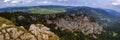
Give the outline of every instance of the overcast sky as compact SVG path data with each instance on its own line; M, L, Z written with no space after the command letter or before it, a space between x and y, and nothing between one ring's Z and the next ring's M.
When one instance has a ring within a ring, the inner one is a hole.
M71 6L86 6L100 8L105 8L109 9L120 10L120 0L0 0L0 8L7 7L14 7L27 6L31 6L44 5L58 5Z

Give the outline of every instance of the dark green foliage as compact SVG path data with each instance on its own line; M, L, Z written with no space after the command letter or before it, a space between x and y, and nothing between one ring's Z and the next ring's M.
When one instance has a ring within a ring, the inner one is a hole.
M23 26L27 29L29 29L30 24L32 24L30 18L26 12L23 12L18 11L14 12L6 12L0 13L0 16L10 20L17 26ZM21 20L17 17L22 16L24 17L22 18L21 19ZM24 18L25 16L25 20Z

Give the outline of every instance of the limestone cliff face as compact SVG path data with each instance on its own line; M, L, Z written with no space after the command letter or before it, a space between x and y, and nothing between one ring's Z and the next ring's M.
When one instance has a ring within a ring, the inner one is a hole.
M3 24L2 25L0 28L0 40L59 40L59 37L50 31L49 32L50 29L41 24L35 24L37 25L33 24L31 25L29 30L24 29L24 27L20 26L22 27L17 27L13 25L9 25Z
M13 24L11 24L12 22L6 19L0 17L0 19L3 19L1 20L0 21L2 22L0 28L0 40L59 40L59 37L52 32L51 33L50 29L41 24L32 24L31 23L30 28L31 29L27 30L23 27L24 26L18 27Z
M39 23L44 25L48 27L49 28L51 29L49 30L55 33L55 34L59 36L61 40L73 40L71 39L75 40L79 40L81 37L81 40L83 40L87 38L93 40L97 39L99 35L103 32L105 32L105 31L102 26L103 25L101 25L95 20L94 19L94 18L86 14L24 14L26 15L22 14L12 14L13 17L12 18L12 19L10 19L11 20L15 23L13 24L19 25L17 26L21 26L21 25L25 27L25 29L32 30L32 29L39 29L37 28L33 28L31 29L31 27L28 27L30 26L34 26L36 25L32 25L30 24L34 24ZM27 26L25 25L30 25L29 26L28 26ZM15 19L16 20L12 20L13 19ZM37 34L39 32L35 33ZM38 30L37 30L36 31L40 31ZM92 39L93 38L95 39Z
M95 20L93 20L95 19L85 14L49 14L41 15L43 14L39 15L30 15L31 19L35 22L35 21L38 22L39 22L45 25L50 28L51 28L51 29L54 33L55 29L57 31L59 29L63 31L63 32L67 30L73 32L77 32L75 31L81 32L85 35L92 35L92 37L97 38L96 34L97 35L98 35L102 33L102 32L106 32L105 31L102 26L103 25L101 25ZM55 33L57 34L56 31Z
M96 22L92 20L89 16L85 15L82 15L74 18L70 18L70 16L69 16L65 18L60 18L60 19L55 21L55 24L60 28L63 30L68 30L73 32L74 31L80 31L84 34L86 35L93 34L101 34L102 31L104 31L102 26L100 25ZM48 23L49 23L49 22L48 21Z
M44 24L48 26L49 27L51 27L51 25L56 27L53 28L57 30L59 29L63 31L63 32L67 30L73 32L73 33L77 31L80 32L81 32L85 35L90 35L94 38L96 39L98 37L96 36L102 33L102 32L106 32L105 31L102 26L103 25L100 25L97 21L93 20L95 19L85 14L76 14L78 15L74 14L67 14L59 15L55 14L57 15L47 15L44 17L46 22L41 22Z

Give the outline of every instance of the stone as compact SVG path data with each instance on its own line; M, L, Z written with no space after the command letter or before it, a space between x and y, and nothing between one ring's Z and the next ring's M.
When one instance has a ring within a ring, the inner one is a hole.
M0 30L0 40L50 40L54 39L55 40L59 40L59 37L52 32L51 33L50 29L41 24L33 24L31 25L29 30L26 30L26 29L22 27L18 27L13 25L9 25L3 24L7 26L1 27L0 28L3 28L1 29Z

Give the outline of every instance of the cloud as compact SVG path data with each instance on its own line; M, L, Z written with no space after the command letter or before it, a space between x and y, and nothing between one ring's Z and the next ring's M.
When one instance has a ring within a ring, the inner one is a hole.
M14 0L10 2L14 4L21 2L20 1Z
M43 1L42 3L48 4L49 3L53 3L49 1Z
M12 0L10 0L5 0L2 2L8 2Z
M10 7L17 6L15 7L20 6L28 6L28 4L31 5L31 2L35 1L33 0L2 0L1 2L0 0L1 5L0 3L0 8L6 7Z
M59 0L57 1L64 2L69 1L67 0Z
M112 5L120 5L120 3L112 3Z
M120 5L120 0L118 0L114 2L111 4L115 6L117 5Z
M33 1L34 0L28 0L27 2L29 3Z
M54 2L48 1L41 1L37 3L41 4L52 4Z
M5 0L2 2L7 3L13 4L22 3L29 3L33 1L34 0Z
M11 0L5 0L2 2L7 2Z

